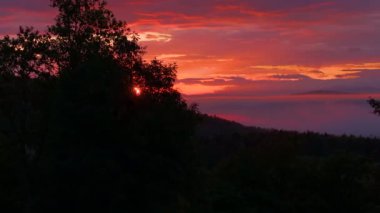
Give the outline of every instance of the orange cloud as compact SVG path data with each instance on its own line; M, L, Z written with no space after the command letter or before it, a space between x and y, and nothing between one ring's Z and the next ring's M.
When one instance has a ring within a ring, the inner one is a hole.
M160 54L162 55L158 55L156 58L160 60L176 59L181 58L186 56L186 54Z
M363 71L374 70L380 70L380 63L364 63L362 64L343 64L339 65L319 66L314 66L292 65L265 65L251 66L252 69L263 70L280 73L289 74L293 74L295 73L304 75L314 79L325 80L352 78L356 76L354 75Z
M186 84L181 82L175 85L175 89L186 95L195 95L212 94L226 89L232 86L224 85L214 85L212 86L200 84Z
M172 36L171 34L155 32L141 32L143 33L139 33L139 35L140 41L145 42L155 41L156 42L170 42L172 40Z

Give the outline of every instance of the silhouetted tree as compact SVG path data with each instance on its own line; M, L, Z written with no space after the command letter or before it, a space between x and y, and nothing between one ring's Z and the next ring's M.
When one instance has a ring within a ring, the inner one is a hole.
M138 207L141 211L172 212L184 211L190 208L191 195L194 191L195 169L192 143L190 138L197 119L196 108L190 108L173 86L176 76L176 66L156 60L149 62L143 60L144 49L138 43L138 35L132 32L124 22L116 19L103 0L51 0L52 6L59 10L56 23L48 28L48 32L42 34L30 27L21 28L16 37L5 36L0 42L0 133L4 141L0 146L11 152L13 157L0 161L0 168L8 169L12 161L18 170L14 174L21 178L13 179L21 189L13 187L15 199L8 203L10 207L22 203L20 209L25 212L46 211L83 211L100 210L113 212L131 210ZM134 88L141 90L141 94L134 94Z
M373 109L373 112L378 115L380 115L380 102L372 98L368 100L368 102Z

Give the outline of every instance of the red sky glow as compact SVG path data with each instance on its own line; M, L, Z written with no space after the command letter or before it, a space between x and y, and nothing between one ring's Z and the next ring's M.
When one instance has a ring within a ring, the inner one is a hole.
M158 58L169 63L174 61L178 66L178 80L176 86L188 100L200 103L201 111L239 121L245 124L288 129L309 130L339 134L347 133L380 136L380 130L368 126L380 124L380 119L370 113L371 109L365 102L368 97L380 97L380 1L374 0L190 0L108 0L109 8L114 11L117 17L128 22L128 26L139 34L141 44L147 47L146 59ZM43 32L49 24L53 24L56 13L49 5L50 0L0 0L0 35L12 35L18 32L18 26L34 26Z

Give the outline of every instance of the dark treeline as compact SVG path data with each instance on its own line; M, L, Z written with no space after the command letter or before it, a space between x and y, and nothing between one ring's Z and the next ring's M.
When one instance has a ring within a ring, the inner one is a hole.
M205 173L204 180L203 197L209 209L205 212L338 212L376 212L380 210L380 140L372 138L362 138L351 136L334 136L309 132L303 133L244 127L238 124L210 117L204 117L197 131L198 151ZM205 129L212 133L206 135Z
M340 137L307 133L288 132L244 127L238 124L201 115L195 106L189 106L173 87L176 76L176 65L155 60L148 62L142 59L145 49L138 44L138 36L126 27L126 23L115 19L102 0L52 0L51 5L59 10L55 24L49 27L47 32L41 33L30 27L21 28L16 37L5 36L0 42L0 212L226 212L380 212L380 145L379 140L344 136Z

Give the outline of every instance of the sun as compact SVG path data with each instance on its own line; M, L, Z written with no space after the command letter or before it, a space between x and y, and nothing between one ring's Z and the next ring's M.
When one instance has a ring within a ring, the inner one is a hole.
M140 96L141 94L141 89L138 87L134 87L133 90L136 96Z

